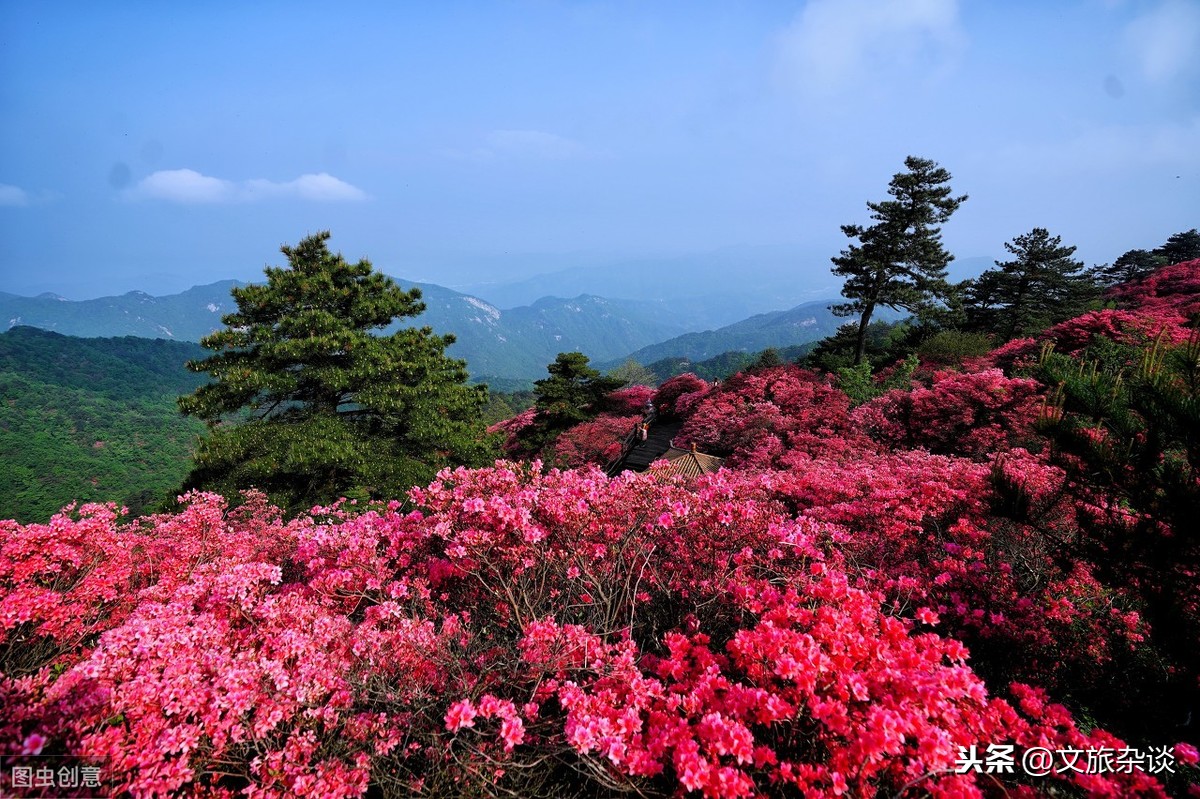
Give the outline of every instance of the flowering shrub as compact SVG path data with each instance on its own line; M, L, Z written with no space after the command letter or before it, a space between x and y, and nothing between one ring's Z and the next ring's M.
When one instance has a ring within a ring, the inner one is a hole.
M655 389L642 385L633 385L614 391L607 395L604 402L604 411L610 415L621 416L642 415L646 409L647 402L651 400L656 393Z
M1035 338L1015 339L980 358L968 359L966 366L978 370L995 367L1010 371L1034 364L1044 342L1052 342L1059 353L1079 354L1098 339L1128 344L1140 344L1160 338L1164 343L1178 345L1187 342L1191 332L1190 321L1200 310L1200 261L1191 261L1161 268L1141 279L1109 288L1106 298L1119 304L1121 308L1091 311L1053 326Z
M1054 342L1056 349L1061 352L1078 354L1099 338L1122 343L1138 344L1162 336L1167 344L1181 344L1187 341L1191 332L1186 326L1188 318L1173 307L1161 307L1137 312L1117 310L1092 311L1054 326L1046 331L1041 338Z
M962 645L928 631L929 612L918 622L892 613L882 594L855 586L839 551L848 531L809 513L796 520L780 499L780 476L720 473L689 485L628 474L611 481L596 471L542 473L536 465L450 472L410 497L418 509L404 514L397 503L364 512L336 506L286 525L261 505L250 515L223 514L204 496L178 516L155 517L141 532L151 538L206 530L213 552L168 583L161 576L96 644L56 677L44 666L39 686L6 677L0 691L14 713L0 740L3 753L50 751L108 759L119 789L139 796L183 791L226 796L247 789L264 796L359 796L372 786L400 793L466 793L496 790L553 796L588 780L597 792L617 789L724 796L800 791L806 795L897 792L915 786L934 795L983 795L982 776L950 774L960 746L999 741L1085 746L1112 739L1080 732L1062 709L1032 711L992 696L968 666ZM1164 795L1152 777L1137 774L1071 778L1082 788ZM95 533L123 534L115 515L90 514ZM41 531L13 525L10 540L23 541ZM252 535L270 546L249 546Z
M706 382L692 373L685 373L671 378L660 385L653 397L653 403L659 414L665 418L671 418L683 415L683 409L678 407L681 398L690 395L702 395L710 389L710 385Z
M22 526L10 521L0 521L0 671L11 677L70 662L93 644L100 633L124 622L142 597L167 596L198 568L222 555L241 558L276 557L287 548L288 534L281 526L278 510L268 506L262 494L248 494L244 505L228 514L225 500L217 495L194 492L182 498L187 504L181 513L150 517L140 522L123 523L114 505L86 504L75 513L69 507L46 524Z
M501 450L506 457L520 457L525 454L526 444L520 437L520 433L534 424L538 410L534 407L530 407L515 416L492 425L487 428L487 434L503 434L505 438L501 445Z
M709 393L696 404L678 436L681 441L695 444L705 451L728 456L730 464L750 468L768 468L776 464L785 452L830 455L840 453L850 454L872 445L860 436L851 421L848 398L839 390L814 374L789 364L737 375Z
M595 419L575 426L560 434L553 445L553 462L564 468L574 468L590 464L603 466L619 456L625 439L642 419L640 414L621 416L602 414Z
M488 469L446 471L402 501L365 507L343 502L287 522L255 492L234 509L214 494L190 494L180 512L126 521L112 505L69 509L44 525L0 524L0 754L14 764L31 755L68 755L109 764L118 794L231 796L494 795L796 796L1161 796L1186 790L1198 762L1195 739L1177 742L1169 786L1146 773L956 774L961 748L999 743L1067 750L1122 749L1126 743L1103 729L1106 717L1127 723L1142 744L1163 744L1164 712L1188 707L1193 635L1162 645L1169 632L1196 629L1200 606L1193 542L1179 521L1193 482L1162 483L1163 474L1190 475L1184 462L1121 463L1120 425L1093 421L1078 431L1105 460L1052 448L1037 432L1079 409L1044 400L1041 383L999 371L1036 358L1041 345L1030 339L993 352L977 372L932 374L929 385L890 392L855 409L831 382L790 365L761 369L714 387L685 374L659 388L614 391L606 414L563 432L546 451L572 472L503 461ZM1192 313L1198 262L1171 267L1115 294L1128 308L1086 315L1051 330L1059 350L1149 334ZM727 456L729 469L688 482L649 474L608 478L590 464L606 462L649 398L663 414L685 420L680 437ZM536 421L533 409L494 427L518 453L518 433ZM1088 733L1052 695L1086 710ZM1191 406L1179 404L1157 415L1185 420Z
M935 375L932 386L909 391L895 390L854 410L853 420L876 439L893 447L906 448L922 447L937 453L985 456L1029 437L1041 403L1041 385L1031 379L1006 377L998 368L974 373L943 372Z
M1107 293L1108 298L1115 300L1125 307L1141 311L1169 308L1185 315L1190 315L1200 311L1200 260L1193 260L1160 268L1139 280L1115 286Z

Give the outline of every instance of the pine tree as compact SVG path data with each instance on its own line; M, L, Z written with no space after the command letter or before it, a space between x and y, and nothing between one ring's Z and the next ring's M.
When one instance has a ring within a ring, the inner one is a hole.
M1018 336L1039 331L1057 322L1079 314L1097 294L1096 288L1089 278L1082 275L1083 263L1072 259L1076 247L1062 245L1061 236L1052 237L1045 228L1034 228L1031 232L1017 237L1003 246L1017 258L1010 261L996 263L997 269L987 270L976 279L967 283L966 294L968 324L969 328L997 334L1006 341Z
M1110 286L1128 282L1143 277L1166 263L1166 259L1148 251L1140 249L1134 249L1125 252L1112 263L1095 267L1091 271L1093 279L1104 286Z
M1165 264L1171 265L1200 258L1200 231L1194 228L1187 231L1174 234L1162 245L1153 251L1156 256L1160 256Z
M414 484L429 480L442 466L479 462L487 457L480 415L487 388L467 386L465 364L444 355L454 337L435 335L430 328L406 328L386 337L375 334L398 317L414 317L424 310L419 290L404 291L364 259L353 265L326 249L327 231L282 248L289 266L266 268L267 283L232 289L238 310L222 319L226 327L200 342L218 354L187 364L192 371L209 373L214 381L179 399L180 410L209 422L208 435L199 445L193 470L184 485L227 493L254 486L266 490L273 500L294 511L340 498L395 497Z
M603 376L589 365L589 359L581 352L559 353L554 363L548 365L548 377L535 382L535 405L537 412L534 423L522 430L520 436L529 451L537 452L556 438L558 434L575 425L593 418L599 414L606 396L624 385L623 379Z
M950 173L930 160L910 156L904 161L908 171L894 175L888 190L893 199L867 204L875 223L869 226L845 225L841 229L848 237L859 240L833 259L835 274L847 279L841 292L850 302L834 306L833 311L840 316L859 315L854 363L860 363L864 356L867 333L874 311L881 306L912 312L922 319L933 314L938 302L945 299L951 289L946 281L946 268L953 257L942 247L940 227L968 196L951 197Z

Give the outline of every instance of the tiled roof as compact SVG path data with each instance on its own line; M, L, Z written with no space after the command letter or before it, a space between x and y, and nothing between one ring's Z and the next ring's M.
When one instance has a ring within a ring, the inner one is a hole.
M652 467L654 473L669 476L683 475L693 477L715 472L720 469L724 459L699 452L694 449L686 450L671 447L663 456L658 464ZM665 465L661 460L666 460Z

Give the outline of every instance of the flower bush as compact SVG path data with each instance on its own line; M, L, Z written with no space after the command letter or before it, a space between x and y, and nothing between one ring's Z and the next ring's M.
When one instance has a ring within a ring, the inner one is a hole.
M830 454L852 454L871 447L871 442L859 434L851 419L849 398L826 380L791 364L737 375L707 394L694 405L679 435L681 441L695 444L704 451L727 456L731 464L747 468L768 468L776 466L785 453Z
M692 373L685 373L671 378L660 385L653 397L654 406L660 415L665 418L673 418L683 415L684 409L679 407L681 399L687 396L693 396L691 404L694 404L695 399L709 391L711 387L707 382Z
M565 468L574 468L590 464L604 466L621 454L623 442L643 417L639 414L620 416L603 414L593 420L572 427L558 437L553 446L552 459L558 465Z
M1040 406L1042 386L1032 379L1007 377L997 368L979 372L940 372L935 375L930 387L917 388L911 391L894 390L855 409L852 420L874 438L894 448L923 448L936 453L982 456L1019 443L1030 436Z
M1080 747L1114 744L1104 733L1084 734L1061 708L1046 709L1036 690L1014 687L1015 706L995 693L971 670L964 646L929 629L939 621L931 609L912 616L862 580L845 545L858 518L838 501L822 518L802 496L780 473L723 472L688 485L640 474L608 479L597 471L542 472L539 465L499 464L493 469L451 471L410 497L415 509L332 507L286 524L261 503L232 514L212 497L198 496L181 514L124 524L114 512L91 509L81 518L97 541L142 535L153 545L190 535L196 543L143 588L125 611L102 607L104 635L80 642L64 668L40 667L36 678L5 676L1 691L12 712L0 740L4 753L59 752L108 763L118 790L142 796L178 792L223 796L360 796L373 786L386 792L439 795L494 791L551 795L578 788L712 796L884 794L914 790L940 796L985 796L994 777L953 773L959 747L998 741ZM1165 795L1155 778L1138 774L1065 777L1084 790ZM38 526L9 526L8 543L19 549L45 534ZM974 501L952 493L929 499L931 514ZM972 481L986 468L964 461L946 465ZM143 560L120 574L151 576Z
M1191 484L1142 485L1165 474L1193 475L1183 464L1154 464L1130 477L1113 424L1081 430L1107 459L1086 459L1043 435L1057 415L1082 412L1042 398L1052 393L1035 379L1004 374L1036 360L1042 344L1027 339L856 407L828 380L790 365L766 368L711 386L692 375L612 394L604 415L565 431L545 450L566 472L537 461L449 471L403 498L365 507L346 501L287 520L252 491L235 507L215 494L189 494L178 512L129 520L112 505L70 507L45 524L0 523L0 752L10 764L38 755L66 755L106 765L116 793L137 796L536 796L633 794L647 796L1164 796L1199 791L1195 728L1164 721L1199 694L1187 640L1163 645L1163 630L1196 629L1194 547L1183 524ZM1128 350L1149 335L1166 347L1196 309L1197 261L1165 269L1111 295L1125 308L1088 314L1047 331L1060 353L1115 340ZM1062 750L1119 749L1136 746L1173 744L1175 773L981 773L957 768L964 748L1001 744ZM683 421L680 438L727 457L727 469L695 479L599 472L649 399L663 416ZM532 410L496 426L512 455ZM1166 575L1180 588L1167 604L1157 582ZM1185 553L1160 564L1145 553Z

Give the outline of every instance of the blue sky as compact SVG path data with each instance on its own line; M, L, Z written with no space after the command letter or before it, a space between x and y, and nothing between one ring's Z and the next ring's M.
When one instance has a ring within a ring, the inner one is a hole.
M139 289L162 294L223 278L256 279L264 265L281 262L278 247L319 229L333 230L333 246L395 275L453 286L614 259L699 253L730 246L791 246L799 253L795 279L829 283L828 259L847 243L838 226L867 220L865 202L880 199L908 153L934 159L952 172L954 189L971 197L944 229L947 246L960 257L1003 255L1003 243L1039 225L1062 237L1088 263L1108 262L1128 248L1156 246L1173 233L1200 225L1200 1L958 2L951 0L812 0L805 2L677 3L232 3L72 2L0 4L0 289L28 295L49 290L74 299Z

